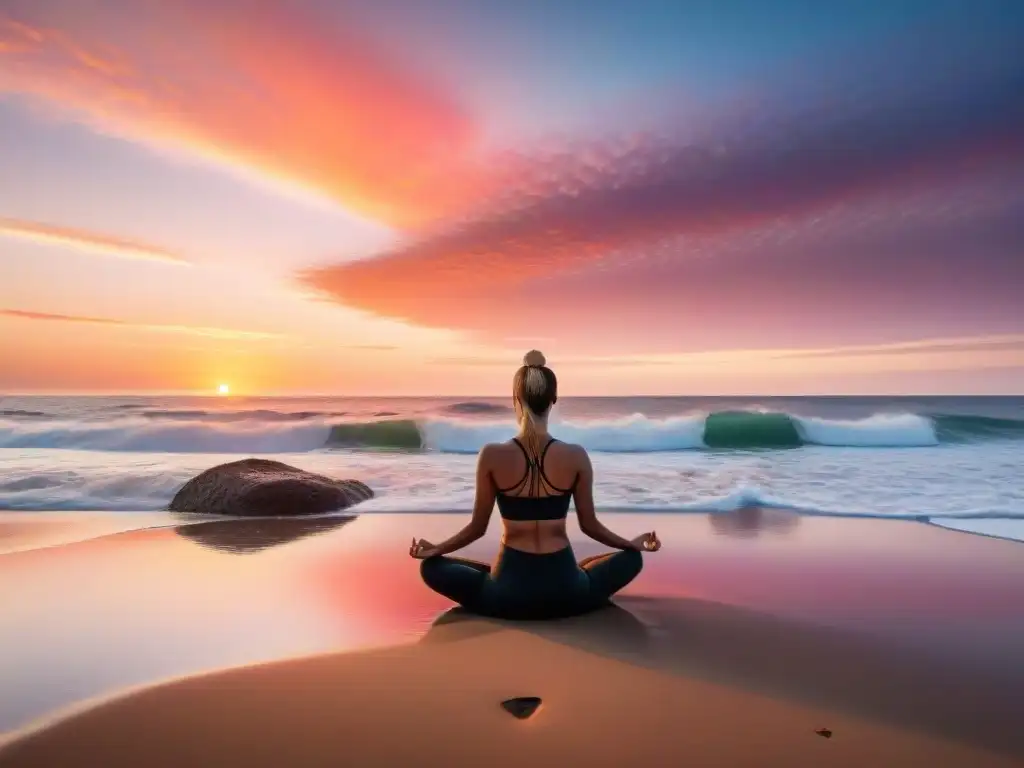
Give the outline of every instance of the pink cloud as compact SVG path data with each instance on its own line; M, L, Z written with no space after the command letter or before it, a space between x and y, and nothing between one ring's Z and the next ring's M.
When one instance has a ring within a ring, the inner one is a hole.
M300 275L301 281L346 305L432 327L461 329L488 335L522 335L524 324L542 306L544 322L575 344L636 340L660 346L712 340L726 333L812 333L805 312L864 312L852 286L876 293L888 306L878 323L928 317L961 286L977 293L957 302L986 322L1009 323L1004 287L1020 277L1008 255L1020 252L1019 211L1011 210L1024 188L1024 113L1017 93L1019 78L1015 65L992 71L981 68L951 91L938 76L902 89L880 86L820 103L771 103L749 113L742 126L720 125L699 139L666 137L579 146L512 166L511 191L459 222L374 258L329 265ZM654 338L666 313L679 313L686 331ZM714 317L713 330L695 331L693 320ZM980 181L982 200L962 199ZM944 256L925 264L929 251ZM810 93L830 92L826 83Z
M117 17L100 15L87 19L64 18L56 5L27 6L23 17L0 16L0 90L33 97L105 130L199 154L328 196L359 212L399 226L413 226L457 207L468 195L469 174L455 173L474 146L478 129L455 97L393 57L386 56L358 31L331 24L297 4L179 1L163 4L139 0Z

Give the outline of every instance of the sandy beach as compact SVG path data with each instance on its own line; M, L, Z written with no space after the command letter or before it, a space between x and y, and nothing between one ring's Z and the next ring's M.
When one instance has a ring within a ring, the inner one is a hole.
M666 544L611 610L568 621L512 625L464 616L424 588L402 547L412 533L429 538L454 529L460 518L444 515L365 515L354 520L210 522L100 535L79 541L27 549L15 540L33 533L0 520L9 554L0 555L0 593L6 613L0 628L0 679L6 692L0 712L0 766L147 765L473 765L567 764L608 765L1019 765L1024 758L1024 736L1015 720L1024 691L1024 546L911 522L799 517L765 509L715 515L608 517L610 526L657 529ZM499 703L515 696L539 696L543 703L528 720L512 718ZM486 559L493 554L499 532L494 528L465 554ZM581 558L600 549L574 531L574 543Z

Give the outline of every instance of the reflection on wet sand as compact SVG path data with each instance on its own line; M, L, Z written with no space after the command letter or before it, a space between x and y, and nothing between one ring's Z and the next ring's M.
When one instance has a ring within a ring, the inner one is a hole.
M250 518L199 522L178 526L174 529L179 535L201 546L234 554L244 554L262 551L272 547L332 531L356 519L355 515L307 518Z
M791 511L758 507L745 507L733 511L712 513L708 515L709 522L717 534L741 538L755 538L764 533L785 535L791 532L801 522L801 516Z

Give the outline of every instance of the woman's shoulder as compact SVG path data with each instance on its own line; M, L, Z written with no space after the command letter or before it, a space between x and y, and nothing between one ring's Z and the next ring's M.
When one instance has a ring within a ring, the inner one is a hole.
M515 444L511 440L503 442L492 442L484 444L479 451L479 456L482 458L494 457L499 456L507 452L511 449L515 449Z
M522 448L516 439L510 438L509 440L498 442L491 442L483 445L480 450L480 455L489 455L500 454L506 452L521 452ZM582 445L561 440L562 439L552 439L549 450L586 456L588 452Z
M561 440L557 440L552 443L550 450L559 452L564 456L576 461L584 461L588 459L588 455L586 450L582 445Z
M552 447L557 446L564 450L576 452L586 452L584 447L582 445L556 438L552 442Z
M481 448L479 454L483 456L496 456L508 453L520 454L523 448L514 438L506 441L486 443ZM587 450L581 445L553 438L548 451L563 453L564 455L587 456Z

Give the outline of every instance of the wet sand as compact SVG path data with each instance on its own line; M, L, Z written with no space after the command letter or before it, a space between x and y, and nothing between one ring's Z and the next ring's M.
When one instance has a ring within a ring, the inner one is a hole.
M773 511L748 510L728 516L607 516L608 524L627 533L655 527L666 544L612 610L570 621L509 625L447 613L450 603L422 588L405 550L411 535L440 539L463 521L448 515L368 515L352 521L236 521L129 532L0 555L0 688L0 730L9 732L0 765L280 765L475 764L520 764L525 760L603 765L656 764L796 765L1014 765L1024 759L1024 735L1015 721L1024 687L1024 545L905 522L800 518ZM502 698L541 696L544 704L529 721L516 720L498 706ZM497 546L497 526L465 554L487 560ZM574 534L580 558L601 549Z

